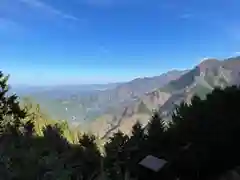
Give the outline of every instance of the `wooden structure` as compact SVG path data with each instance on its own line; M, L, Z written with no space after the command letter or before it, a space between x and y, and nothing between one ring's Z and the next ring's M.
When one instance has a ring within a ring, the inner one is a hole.
M169 180L174 179L173 173L170 172L169 164L165 159L161 159L153 156L151 155L149 155L139 162L139 175L138 179L141 180L154 180L167 179Z

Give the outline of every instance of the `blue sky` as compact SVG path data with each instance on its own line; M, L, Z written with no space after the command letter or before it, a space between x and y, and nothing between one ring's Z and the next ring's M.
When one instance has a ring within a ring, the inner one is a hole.
M240 17L239 10L240 0L111 0L0 0L0 64L3 71L11 74L10 83L17 84L46 85L50 84L97 83L103 83L129 80L137 77L158 75L171 69L181 69L190 68L200 62L202 58L210 57L223 58L240 54Z

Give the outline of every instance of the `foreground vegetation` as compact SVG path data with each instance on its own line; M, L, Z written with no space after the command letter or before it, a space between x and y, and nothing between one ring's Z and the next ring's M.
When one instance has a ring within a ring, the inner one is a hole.
M46 116L42 114L39 106L26 103L23 109L19 106L17 95L8 95L7 77L0 73L0 178L6 180L33 180L37 179L42 180L85 180L100 179L104 180L145 179L149 179L149 174L139 168L138 164L145 156L150 154L168 160L167 171L163 175L159 175L161 179L174 179L178 178L182 180L218 179L221 174L240 165L240 147L237 140L240 136L240 118L238 105L240 101L240 87L229 87L223 90L217 88L203 100L197 97L192 98L191 104L182 103L174 112L171 121L166 127L158 112L154 113L146 128L137 123L132 127L132 134L129 136L119 132L115 133L104 145L104 151L101 151L97 138L91 135L82 134L71 129L66 122L57 122L53 120L49 120Z

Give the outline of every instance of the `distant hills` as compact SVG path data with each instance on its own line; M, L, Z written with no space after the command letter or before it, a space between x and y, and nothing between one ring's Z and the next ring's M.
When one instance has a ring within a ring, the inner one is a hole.
M176 105L183 101L189 102L191 98L195 94L203 98L216 86L223 87L240 84L240 57L234 57L223 60L208 59L195 66L193 69L181 71L175 70L153 77L148 77L138 78L128 82L108 84L104 85L72 85L49 87L29 87L13 88L20 97L28 96L34 101L40 104L43 109L51 116L55 119L65 119L74 124L80 125L104 138L118 129L128 133L132 125L138 120L145 125L154 109L159 109L167 120L171 117L171 113Z
M97 85L73 85L45 87L37 87L23 86L13 87L12 91L17 93L21 97L29 97L33 101L40 104L43 110L55 119L66 119L71 122L75 124L89 124L89 122L94 120L106 114L116 115L120 115L123 107L131 105L135 101L137 97L142 96L146 92L159 88L165 85L170 81L176 79L182 75L186 71L179 71L175 70L163 74L159 76L151 77L138 78L128 82L122 83L103 84Z
M184 101L189 103L191 98L196 95L204 99L206 95L213 90L214 87L224 87L232 85L240 85L240 57L235 57L223 60L212 59L208 59L202 62L196 66L192 69L185 72L178 78L169 82L162 87L156 89L145 93L141 96L137 97L135 102L128 106L124 106L125 110L118 119L114 125L105 124L106 130L111 128L111 132L115 132L118 128L127 133L128 133L132 124L138 120L145 124L146 124L151 114L151 110L155 109L160 110L163 116L166 120L170 119L172 111L180 102ZM103 130L98 134L102 135L106 132L111 133L104 129L104 123L102 122L95 121L92 128L94 132L95 131L94 127L98 127L97 123L101 124ZM111 117L108 117L110 123L111 121Z

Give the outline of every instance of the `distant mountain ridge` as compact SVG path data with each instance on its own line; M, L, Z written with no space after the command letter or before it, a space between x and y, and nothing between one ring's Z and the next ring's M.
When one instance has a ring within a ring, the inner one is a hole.
M191 70L182 76L178 79L172 81L164 87L157 90L160 94L162 93L166 93L170 95L168 99L163 105L159 107L162 112L170 111L174 108L174 104L179 104L183 100L188 102L194 94L204 98L207 93L211 92L214 87L224 87L232 85L239 85L240 81L240 57L234 57L236 58L226 59L222 61L214 59L209 59L202 62Z
M209 59L203 61L191 69L182 71L173 70L155 77L148 77L138 78L128 82L103 85L94 85L80 86L72 85L41 88L34 88L20 89L20 97L29 96L36 102L40 104L43 110L46 110L49 115L56 119L65 119L74 124L84 126L87 131L91 131L102 137L106 137L119 129L129 134L130 127L138 120L143 124L146 124L153 110L155 109L160 111L167 121L171 116L171 113L177 104L183 101L188 102L195 94L203 98L216 86L223 87L240 84L240 57L234 57L223 60Z
M58 90L66 92L71 91L69 92L74 93L83 91L102 90L110 89L114 88L122 83L118 82L120 83L116 83L98 84L82 84L76 85L78 84L73 85L69 84L70 85L58 85L44 86L40 86L22 85L12 85L11 87L11 91L15 91L14 92L26 94L31 93L48 92L52 91L56 92Z
M240 85L240 56L236 57L230 58L224 60L208 59L202 62L196 66L192 69L183 73L180 77L173 80L168 83L164 86L149 92L144 93L142 96L137 97L137 100L129 106L125 106L125 111L128 113L123 113L119 119L120 123L118 122L119 125L112 129L112 133L118 129L120 129L128 134L129 129L132 124L131 120L132 121L140 120L144 125L147 121L149 116L149 111L154 109L159 110L162 114L164 118L169 119L171 116L172 111L180 102L184 101L189 103L191 98L195 95L197 95L202 98L205 98L206 94L212 91L214 87L223 87L234 85ZM139 106L144 107L144 111L139 112ZM142 116L146 119L141 119Z
M162 87L170 81L175 79L182 75L186 71L179 71L175 70L163 74L159 76L151 77L138 78L128 82L108 84L92 85L75 85L57 86L35 87L25 87L23 86L19 88L13 87L12 91L15 92L22 97L28 96L35 102L39 103L44 111L48 111L46 112L55 119L66 119L71 122L75 123L82 123L87 124L92 121L105 114L109 114L113 115L120 116L125 106L129 106L135 102L137 98L141 96L146 92Z

